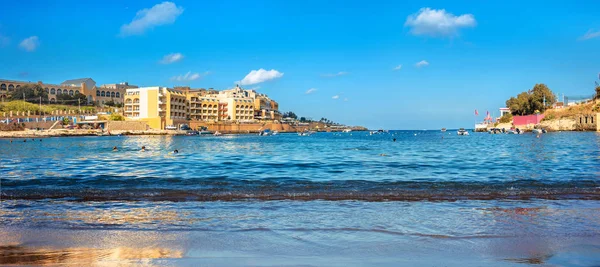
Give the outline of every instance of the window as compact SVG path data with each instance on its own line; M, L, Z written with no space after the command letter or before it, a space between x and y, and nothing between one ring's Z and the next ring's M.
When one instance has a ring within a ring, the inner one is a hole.
M74 91L73 90L69 90L69 95L72 96L74 95Z
M1 84L0 86L0 90L5 91L7 90L7 88L6 84Z
M80 92L81 91L77 90L76 89L75 94L80 94Z
M99 90L96 91L96 96L101 96L101 94Z
M101 91L101 92L100 96L103 97L105 97L105 91ZM104 101L103 100L103 102L104 102Z
M111 92L111 97L115 98L113 97L115 97L115 92Z
M10 84L8 87L8 91L13 91L14 89L14 85Z
M131 104L132 102L132 100L130 99L126 99L126 104Z
M49 88L45 88L45 92L48 93L49 93Z
M62 89L59 88L57 91L58 96L59 95L62 94Z
M119 98L120 98L120 93L118 92L116 92L116 97Z
M51 88L50 93L51 94L56 94L56 92L55 88Z

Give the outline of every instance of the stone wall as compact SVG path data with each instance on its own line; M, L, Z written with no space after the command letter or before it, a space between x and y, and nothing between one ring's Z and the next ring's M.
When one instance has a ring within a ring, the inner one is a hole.
M276 123L242 123L238 124L234 123L211 123L199 121L190 121L189 126L193 129L198 129L202 127L206 127L208 131L212 132L217 131L224 133L257 133L262 130L269 129L272 131L287 132L294 132L303 131L309 128L309 126L293 126L288 124Z
M575 116L575 120L576 124L575 126L575 130L586 131L593 131L597 130L597 115L595 114L580 114Z
M107 130L118 131L144 131L148 129L148 124L147 126L146 122L140 121L108 121L107 124Z

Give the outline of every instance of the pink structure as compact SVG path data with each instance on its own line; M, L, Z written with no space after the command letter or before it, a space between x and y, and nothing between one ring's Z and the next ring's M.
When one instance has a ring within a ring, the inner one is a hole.
M513 124L516 126L524 126L530 124L536 124L540 123L544 116L543 114L535 114L537 115L519 116L513 116Z

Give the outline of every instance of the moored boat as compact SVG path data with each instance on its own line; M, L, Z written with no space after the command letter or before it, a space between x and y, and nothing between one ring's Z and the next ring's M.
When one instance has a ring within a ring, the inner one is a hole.
M457 132L458 135L469 135L469 132L463 128L460 128Z

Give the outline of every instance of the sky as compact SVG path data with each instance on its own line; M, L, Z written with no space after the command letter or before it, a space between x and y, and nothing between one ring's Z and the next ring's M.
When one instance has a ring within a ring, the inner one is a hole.
M0 78L55 83L74 78L91 77L99 84L122 82L143 86L187 86L222 90L241 84L243 88L256 90L278 101L280 109L318 120L322 117L349 125L360 125L375 129L407 129L472 128L475 121L482 121L487 111L496 117L508 98L531 88L537 83L546 83L556 94L569 96L592 95L600 72L600 12L597 1L339 1L282 1L197 1L193 0L157 1L40 1L22 0L4 2L0 18Z

